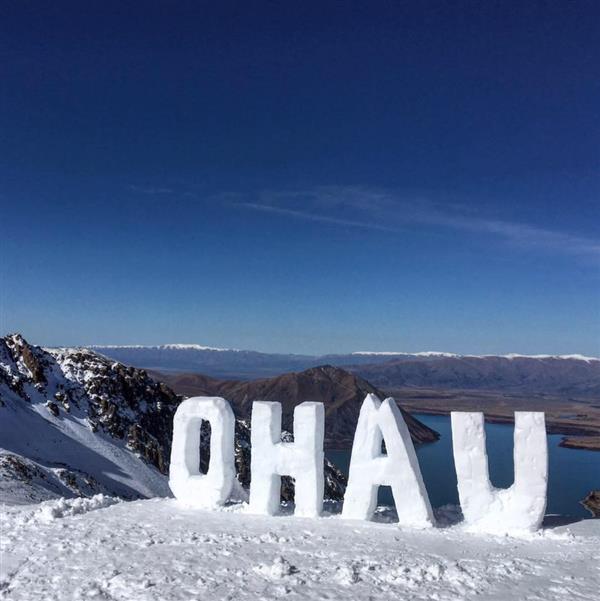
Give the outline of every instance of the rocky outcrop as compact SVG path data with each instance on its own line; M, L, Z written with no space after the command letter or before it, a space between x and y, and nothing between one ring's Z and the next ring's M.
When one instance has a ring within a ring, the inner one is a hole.
M593 490L581 501L582 505L596 518L600 518L600 490Z

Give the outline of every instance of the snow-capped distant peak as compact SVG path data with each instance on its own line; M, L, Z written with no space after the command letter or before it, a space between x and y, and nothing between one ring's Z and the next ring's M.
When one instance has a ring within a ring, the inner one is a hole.
M561 355L543 354L531 355L515 353L500 355L487 354L485 355L465 355L453 353L433 351L417 352L367 351L359 351L351 353L352 355L371 356L383 356L434 357L457 358L465 357L470 358L495 358L516 359L520 358L531 359L551 359L574 360L589 362L596 361L600 361L600 357L593 357L580 354L565 354Z
M195 344L185 344L177 343L175 344L166 344L161 347L166 349L185 350L195 350L218 351L222 352L229 351L238 351L238 349L225 348L206 346Z
M501 356L508 359L522 358L539 359L552 359L575 360L588 362L596 361L600 361L600 357L594 357L577 354L552 355L548 354L528 355L513 353Z
M140 349L163 350L195 350L200 351L235 352L239 352L239 349L213 347L196 344L172 343L171 344L155 345L109 345L91 345L84 348L97 349Z
M417 352L412 353L410 352L381 351L380 351L358 351L350 353L353 355L392 356L429 356L452 357L457 357L461 355L453 353L433 351Z

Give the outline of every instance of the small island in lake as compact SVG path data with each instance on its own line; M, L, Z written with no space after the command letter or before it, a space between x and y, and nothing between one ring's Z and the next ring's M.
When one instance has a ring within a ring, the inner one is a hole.
M600 436L569 436L567 437L563 437L559 445L559 446L567 448L600 451Z

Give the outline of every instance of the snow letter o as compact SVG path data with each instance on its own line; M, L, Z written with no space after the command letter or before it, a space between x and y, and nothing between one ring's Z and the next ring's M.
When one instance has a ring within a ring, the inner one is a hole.
M209 508L223 504L231 493L235 477L235 460L234 443L235 421L234 415L229 404L225 399L217 397L193 397L182 402L175 413L169 477L169 486L177 499L192 507ZM202 421L207 421L211 424L210 459L207 474L200 474L200 442Z

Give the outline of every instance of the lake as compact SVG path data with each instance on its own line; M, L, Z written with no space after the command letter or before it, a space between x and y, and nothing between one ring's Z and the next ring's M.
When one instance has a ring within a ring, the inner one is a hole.
M573 450L557 446L563 436L559 435L548 435L549 467L548 498L547 513L578 517L591 517L591 515L579 502L591 489L600 489L600 451ZM416 448L421 469L432 506L437 507L447 504L459 504L453 458L450 418L445 416L414 414L419 420L440 433L441 438L438 442L421 445ZM497 487L509 487L513 481L513 426L505 424L486 424L486 430L488 461L492 484ZM347 475L351 454L350 450L331 450L326 452L327 457ZM393 499L389 487L380 487L379 502L383 504L393 504Z

